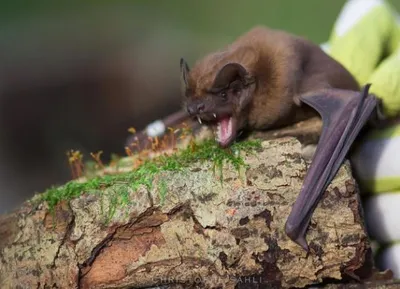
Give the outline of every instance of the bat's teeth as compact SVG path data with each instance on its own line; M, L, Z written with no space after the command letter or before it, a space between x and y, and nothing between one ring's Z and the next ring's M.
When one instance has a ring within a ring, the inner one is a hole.
M217 124L216 132L215 136L216 134L216 138L217 142L220 142L221 138L221 124L219 121Z
M202 123L201 119L198 115L197 117L198 121L201 125Z
M213 114L214 118L218 118L217 117L215 113Z
M228 135L231 135L232 133L232 117L229 118L228 129Z

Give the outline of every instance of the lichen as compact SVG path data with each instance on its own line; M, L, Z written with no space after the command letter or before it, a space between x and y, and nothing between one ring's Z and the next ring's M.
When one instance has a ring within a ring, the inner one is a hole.
M98 176L93 177L84 182L73 180L61 186L53 186L35 198L38 202L47 202L51 212L60 201L68 201L77 197L84 193L98 192L117 184L122 184L136 190L143 185L150 189L152 188L154 177L159 173L166 171L183 171L195 162L211 161L214 165L214 174L217 168L222 173L222 166L226 163L230 163L238 172L245 164L240 152L253 152L261 146L261 142L257 140L246 141L234 143L231 147L224 149L220 147L212 140L207 140L198 144L194 143L193 145L169 155L162 155L153 159L147 159L139 167L127 172L121 172L117 174ZM114 195L111 201L113 207L130 204L130 199L126 190L121 190ZM159 183L160 199L165 199L166 189L162 187L165 186L165 180L161 180ZM109 218L112 216L114 210L110 207Z

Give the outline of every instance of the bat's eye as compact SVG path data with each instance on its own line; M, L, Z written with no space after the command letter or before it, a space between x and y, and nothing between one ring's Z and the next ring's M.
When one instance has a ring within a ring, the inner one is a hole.
M235 95L239 94L241 91L239 88L236 88L232 90L232 93Z
M227 93L224 91L220 93L220 98L221 96L222 100L226 101L227 99Z

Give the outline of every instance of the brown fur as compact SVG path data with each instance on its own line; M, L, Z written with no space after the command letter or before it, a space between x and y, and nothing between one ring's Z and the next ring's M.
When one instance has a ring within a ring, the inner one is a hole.
M316 114L307 105L296 106L295 101L299 95L326 88L336 88L354 90L359 89L357 82L345 68L328 55L318 46L303 38L295 36L285 32L264 27L256 27L240 37L233 43L222 50L208 55L196 63L189 73L188 82L188 88L191 92L189 97L193 99L200 99L205 96L212 85L218 71L227 63L236 62L242 65L256 80L256 86L251 103L243 114L246 114L246 125L253 129L265 129L290 124L309 117Z

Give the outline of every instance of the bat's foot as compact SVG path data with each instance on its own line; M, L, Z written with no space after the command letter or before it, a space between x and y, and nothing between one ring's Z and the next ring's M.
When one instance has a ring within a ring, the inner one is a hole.
M285 232L289 238L300 246L308 253L309 253L309 247L307 242L305 238L305 232L303 233L299 233L298 228L286 222L285 227Z
M386 122L387 121L387 117L385 115L383 111L383 104L381 100L379 99L377 99L377 104L375 109L368 121L368 124L373 128L382 128Z
M400 124L400 116L393 117L389 117L385 115L382 100L378 99L377 100L377 104L376 108L374 112L371 116L368 122L369 126L374 129L384 129L391 126Z

